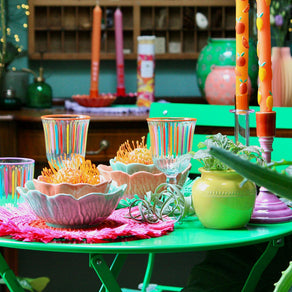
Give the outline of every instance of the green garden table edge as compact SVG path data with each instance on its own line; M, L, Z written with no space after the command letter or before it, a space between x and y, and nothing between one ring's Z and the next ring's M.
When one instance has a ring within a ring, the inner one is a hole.
M0 237L0 247L52 252L85 253L89 254L90 265L96 272L101 281L107 290L111 292L121 291L116 278L128 254L149 254L149 260L148 266L143 284L147 284L151 275L151 268L153 264L154 254L159 253L174 253L221 249L249 245L266 242L267 248L261 257L256 263L252 270L242 291L251 291L256 285L262 273L277 251L284 243L284 238L292 233L292 222L288 222L273 224L248 224L245 228L233 230L217 230L204 228L195 216L184 219L183 223L176 223L174 231L164 236L153 238L121 242L112 242L93 244L53 243L27 242L19 241L4 237ZM9 288L15 286L15 277L2 257L0 260L0 273ZM110 268L101 256L105 254L115 254L116 258ZM23 290L13 290L10 291L24 291ZM100 288L103 292L104 287Z

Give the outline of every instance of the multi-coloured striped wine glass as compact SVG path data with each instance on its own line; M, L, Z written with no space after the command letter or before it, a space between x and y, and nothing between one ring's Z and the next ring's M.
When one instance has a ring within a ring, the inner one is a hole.
M87 136L90 118L90 116L85 115L63 114L58 114L56 115L45 115L41 117L42 122L44 131L46 151L46 155L49 163L55 167L55 168L62 167L63 162L69 159L74 158L75 155L80 155L85 157L86 152Z
M151 147L153 162L159 170L166 174L168 183L176 184L176 176L187 168L189 165L191 157L189 153L192 149L193 139L196 123L196 118L168 117L160 117L158 118L149 118L147 119L149 130Z

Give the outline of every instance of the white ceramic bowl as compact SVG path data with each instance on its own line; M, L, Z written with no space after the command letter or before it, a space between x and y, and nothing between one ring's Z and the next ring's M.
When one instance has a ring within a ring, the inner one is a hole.
M125 184L118 187L114 184L111 185L108 193L90 193L77 199L73 196L69 194L58 194L54 196L48 196L35 189L32 179L25 184L25 187L17 187L17 190L29 205L35 214L41 219L45 220L49 226L67 228L82 228L95 226L99 224L109 216L110 216L117 206L125 191L127 186Z

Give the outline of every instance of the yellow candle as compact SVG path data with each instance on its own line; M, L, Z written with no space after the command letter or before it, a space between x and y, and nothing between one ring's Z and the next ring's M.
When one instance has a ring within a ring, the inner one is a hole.
M271 112L273 105L273 99L271 89L272 78L271 59L271 43L270 20L270 0L257 0L257 17L258 41L257 48L259 63L259 78L258 99L258 103L260 107L260 112Z
M90 97L98 97L98 88L99 74L100 52L101 27L101 23L102 13L101 8L97 5L96 5L93 11L93 21L92 30L91 51L91 78L90 93Z
M250 6L248 0L236 0L236 109L243 110L248 110L249 106L248 85L248 64L249 42L249 10Z

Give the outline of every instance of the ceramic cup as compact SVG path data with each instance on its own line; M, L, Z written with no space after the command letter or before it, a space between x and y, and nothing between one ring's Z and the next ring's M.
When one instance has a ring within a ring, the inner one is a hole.
M32 159L27 158L7 157L0 157L0 198L1 204L8 203L16 203L18 198L18 194L16 190L17 186L23 187L28 180L32 180L34 175L34 171L35 161Z
M55 115L46 115L41 117L44 131L46 151L46 155L49 162L53 165L58 167L62 166L62 162L73 156L78 155L85 157L86 150L87 136L90 118L90 116L85 115L63 114L59 114Z

